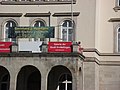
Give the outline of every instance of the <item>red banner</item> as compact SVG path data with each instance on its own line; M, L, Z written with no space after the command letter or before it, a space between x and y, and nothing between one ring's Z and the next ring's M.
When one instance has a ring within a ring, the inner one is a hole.
M12 42L0 42L0 53L1 53L5 52L3 53L10 52L10 47L12 44Z
M71 52L71 48L72 42L49 42L48 45L48 52Z

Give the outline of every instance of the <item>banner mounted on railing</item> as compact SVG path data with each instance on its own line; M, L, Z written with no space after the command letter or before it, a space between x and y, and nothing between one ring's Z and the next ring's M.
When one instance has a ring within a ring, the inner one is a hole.
M55 27L15 27L15 34L17 38L54 38L54 33Z
M30 52L35 53L37 52L37 53L40 52L41 52L41 48L39 47L41 47L43 42L41 41L19 41L18 44L18 51L21 52L26 52L24 51L28 52L26 51Z
M12 42L0 42L0 53L9 53L10 51L10 47L12 44Z
M71 52L72 50L71 51L72 47L71 49L72 43L73 42L49 42L48 45L48 52Z

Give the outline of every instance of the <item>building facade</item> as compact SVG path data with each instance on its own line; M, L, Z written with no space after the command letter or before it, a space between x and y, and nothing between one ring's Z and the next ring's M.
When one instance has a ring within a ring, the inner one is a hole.
M10 42L15 43L13 44L17 46L17 50L15 47L11 47L13 52L7 51L11 53L6 53L0 52L0 90L61 90L120 90L120 15L120 0L59 0L0 0L0 42ZM45 41L48 45L48 42L72 42L73 46L73 51L68 53L62 52L63 53L57 52L59 53L53 52L48 52L48 48L46 44L45 48L41 43L45 43ZM33 31L30 37L27 33L31 30L27 28L31 28L34 29L37 28L54 27L53 34L52 32L53 37L46 34L44 35L40 33L34 33ZM76 42L78 42L80 41L83 48L83 52L81 53L77 52L76 46ZM25 27L21 31L17 31L17 27ZM16 30L19 34L15 34ZM2 46L0 43L0 50Z

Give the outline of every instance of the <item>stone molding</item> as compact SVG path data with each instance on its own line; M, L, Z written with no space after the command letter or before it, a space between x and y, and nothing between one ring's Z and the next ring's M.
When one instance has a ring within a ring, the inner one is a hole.
M111 18L107 21L112 22L120 22L120 18Z
M28 17L48 17L52 14L49 12L47 13L27 13L23 16Z
M119 56L120 56L120 53L100 53L97 49L94 48L88 48L83 50L83 52L95 52L96 54L102 58L103 57L103 58L106 58L108 60L100 61L100 60L98 60L96 57L85 57L84 62L95 62L96 64L98 64L98 65L104 65L104 66L120 66ZM116 60L110 60L109 62L108 59L111 59L115 57L118 58ZM118 59L118 60L117 60Z
M85 57L84 61L82 62L94 62L99 65L102 66L100 65L105 66L120 66L120 61L99 61L97 58L93 57Z
M102 56L120 56L120 53L100 53L97 49L93 48L85 48L84 47L83 52L95 52L97 55Z
M25 52L14 52L12 53L0 53L0 57L80 57L84 59L85 58L82 54L78 53L46 53L48 52L44 53L39 53Z
M0 17L21 17L22 15L22 13L0 13Z
M71 4L71 1L43 1L45 2L41 1L1 1L0 3L3 5L60 5L67 4ZM76 1L73 1L73 4L76 4Z
M56 17L68 16L72 16L73 13L73 16L79 16L80 12L72 12L74 13L69 12L65 13L67 12L63 12L59 13L55 13L51 16Z

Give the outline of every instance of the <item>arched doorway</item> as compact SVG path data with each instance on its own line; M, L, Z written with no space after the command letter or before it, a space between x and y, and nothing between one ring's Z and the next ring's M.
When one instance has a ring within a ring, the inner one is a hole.
M9 90L10 82L10 75L7 69L1 66L0 67L0 90Z
M28 65L30 66L25 66L22 68L21 69L18 75L17 80L17 89L15 90L41 90L41 75L39 71L36 67L32 66Z
M72 75L69 69L64 66L58 65L60 66L57 66L53 67L49 73L48 78L48 86L47 90L72 90Z

